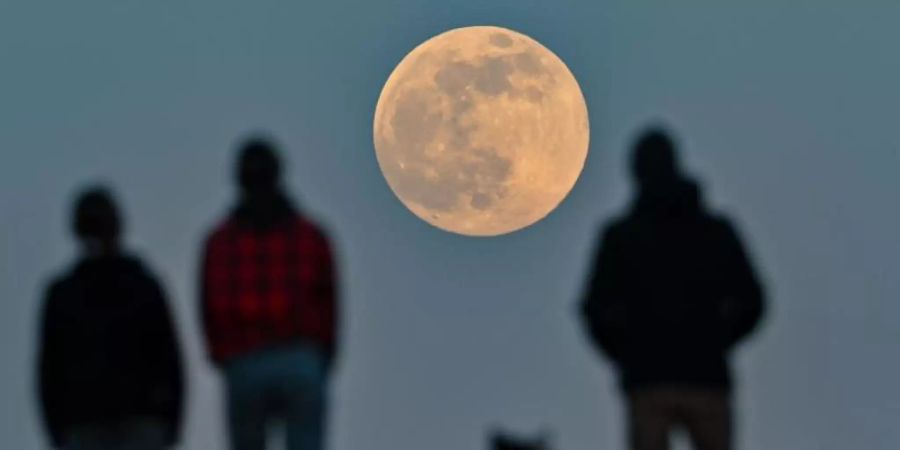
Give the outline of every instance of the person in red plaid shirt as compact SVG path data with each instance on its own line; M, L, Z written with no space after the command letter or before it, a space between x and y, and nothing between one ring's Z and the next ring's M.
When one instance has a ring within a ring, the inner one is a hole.
M280 181L281 165L275 147L268 141L256 137L244 143L239 156L237 175L240 188L240 198L236 207L211 233L204 248L201 281L202 319L211 360L224 372L227 394L227 411L232 449L238 450L266 449L266 428L271 419L279 419L286 425L287 447L291 450L317 450L322 448L327 378L335 356L337 305L334 264L329 240L320 228L299 213L285 194Z

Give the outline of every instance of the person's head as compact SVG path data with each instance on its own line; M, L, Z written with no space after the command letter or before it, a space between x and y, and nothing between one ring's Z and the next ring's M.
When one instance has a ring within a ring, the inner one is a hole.
M84 246L86 251L91 254L104 254L118 251L120 237L122 230L122 220L115 200L109 188L102 186L92 186L83 190L78 196L75 201L72 225L74 234Z
M632 174L637 184L643 189L666 185L681 178L681 169L679 164L676 145L669 132L662 127L654 126L643 131L636 140L633 146L632 161Z
M269 139L258 136L254 136L244 141L240 148L237 169L237 181L242 192L250 195L276 192L280 188L281 176L281 161L275 144Z

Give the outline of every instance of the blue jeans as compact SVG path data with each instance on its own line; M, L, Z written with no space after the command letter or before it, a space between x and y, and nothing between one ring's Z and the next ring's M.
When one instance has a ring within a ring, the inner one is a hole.
M133 418L104 424L88 425L75 427L66 434L65 450L161 450L167 448L166 441L167 426L161 421L156 419Z
M320 351L311 345L298 344L263 350L235 359L225 366L228 416L230 431L231 448L235 450L266 450L267 426L274 421L282 421L286 430L286 445L288 450L321 450L323 446L326 375L324 360Z

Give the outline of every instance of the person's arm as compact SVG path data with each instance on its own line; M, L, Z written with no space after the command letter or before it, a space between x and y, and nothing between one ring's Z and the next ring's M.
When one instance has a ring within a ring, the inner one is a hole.
M216 239L214 234L207 239L202 250L198 275L198 311L200 326L207 355L214 364L216 364L214 348L216 335L216 327L214 313L212 293L212 283L216 282L213 276L214 266L221 263L220 259L223 257L219 248L222 244Z
M44 298L44 308L40 322L38 360L38 375L39 381L38 392L42 415L46 431L53 447L58 448L63 445L63 430L64 426L62 412L60 385L61 369L60 364L63 351L61 347L62 341L59 331L59 319L53 308L54 300L57 289L51 286Z
M611 232L607 231L604 236L596 251L586 287L581 304L581 313L584 324L594 345L614 361L621 361L623 356L622 332L625 326L625 307L621 289L623 270L618 248L618 243Z
M339 311L339 290L337 284L337 271L333 249L329 241L325 235L320 235L318 262L318 301L319 316L322 321L321 331L326 365L329 371L333 368L338 352L338 338L340 334Z
M181 352L173 319L165 292L156 281L151 281L152 285L154 300L151 320L155 328L153 335L157 341L157 361L160 378L159 398L167 423L168 434L167 439L169 446L177 443L180 437L184 405L184 381Z
M725 272L725 287L727 293L721 304L721 310L726 326L726 345L729 349L750 334L759 323L764 313L764 292L752 264L734 228L730 224L724 223Z

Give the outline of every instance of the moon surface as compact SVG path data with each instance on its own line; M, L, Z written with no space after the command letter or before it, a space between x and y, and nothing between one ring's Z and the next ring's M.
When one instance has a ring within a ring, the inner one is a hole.
M418 217L440 229L469 236L495 236L519 230L544 218L562 202L579 178L587 155L589 136L588 111L576 78L556 55L536 41L520 33L499 27L482 26L453 29L427 40L405 56L386 81L375 110L373 133L377 160L390 187L405 206Z

